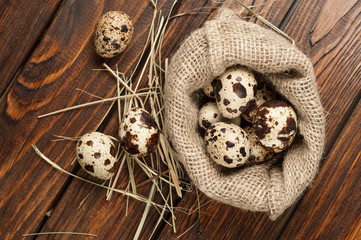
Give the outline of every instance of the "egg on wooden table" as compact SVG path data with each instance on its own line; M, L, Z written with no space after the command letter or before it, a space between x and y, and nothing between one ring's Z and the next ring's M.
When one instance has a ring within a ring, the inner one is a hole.
M291 106L287 103L283 101L279 100L272 100L265 103L260 106L254 120L255 133L259 140L262 145L268 149L273 151L277 153L281 152L287 148L291 144L294 139L296 135L297 129L297 117L295 112Z
M206 149L211 159L217 163L225 167L232 168L242 166L246 162L249 157L250 149L250 143L246 132L242 128L238 126L233 124L229 124L222 122L218 122L213 125L207 130L205 135Z
M98 55L105 58L111 58L117 55L125 50L132 38L133 30L133 24L131 18L125 13L121 11L111 11L104 14L99 20L95 28L94 36L94 40L95 50Z
M223 118L217 106L216 102L209 102L204 105L201 108L198 115L198 120L199 126L206 130L207 129L211 126L217 122L221 122L232 123L238 126L241 124L241 118L240 116L236 118L232 119Z
M251 101L254 97L256 92L257 84L255 77L252 71L246 67L242 66L232 66L234 67L227 68L224 73L217 78L214 89L217 104L220 111L224 117L232 119L237 117L241 115L248 107Z
M122 122L119 129L120 143L124 150L133 156L138 157L143 157L147 155L153 151L156 147L158 143L159 139L159 130L157 125L155 121L152 117L150 113L143 109L138 107L136 107L129 110Z
M107 180L111 178L114 174L114 166L117 161L114 144L112 140L109 136L99 132L92 132L84 135L78 141L76 149L78 162L83 169L88 173L93 176L103 180Z

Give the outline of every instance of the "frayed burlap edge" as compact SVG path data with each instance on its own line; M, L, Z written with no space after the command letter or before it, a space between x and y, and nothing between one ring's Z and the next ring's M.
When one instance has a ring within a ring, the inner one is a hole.
M246 210L267 212L271 220L275 219L297 200L311 183L317 173L324 146L324 134L325 121L311 62L303 53L285 39L273 32L254 24L243 21L231 9L221 9L215 19L205 23L204 27L195 31L183 42L178 50L171 59L165 83L165 99L166 123L170 139L177 153L176 157L184 166L194 184L208 196L218 201L238 207ZM212 81L213 78L221 74L226 68L236 64L245 65L265 75L276 89L280 93L294 106L298 116L298 125L299 133L303 138L287 150L281 167L276 167L269 164L258 165L226 173L207 156L204 142L197 130L198 105L192 97L193 93Z

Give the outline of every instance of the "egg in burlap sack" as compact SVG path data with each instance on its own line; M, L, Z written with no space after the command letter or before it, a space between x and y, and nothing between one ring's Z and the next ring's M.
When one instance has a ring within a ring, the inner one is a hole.
M311 184L317 173L324 147L325 135L325 120L311 61L306 56L286 39L274 32L243 20L233 11L229 9L221 9L215 18L205 23L203 27L190 34L171 58L165 81L165 98L166 124L170 140L176 152L176 159L182 163L193 182L207 196L216 200L245 210L267 212L273 221L296 201ZM195 98L193 95L232 65L244 65L264 75L280 94L291 103L297 113L298 119L298 140L291 145L284 154L282 164L275 165L267 163L225 172L222 167L214 163L207 154L204 140L198 130L198 115L201 98Z

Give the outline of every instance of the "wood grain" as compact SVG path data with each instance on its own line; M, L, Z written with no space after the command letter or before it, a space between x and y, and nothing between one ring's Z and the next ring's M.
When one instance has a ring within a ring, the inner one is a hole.
M61 0L46 0L34 1L27 0L23 1L1 1L0 6L0 67L0 75L2 79L0 82L0 96L3 95L11 82L13 78L20 68L37 43L44 31L50 23L53 16L62 2Z
M292 218L286 228L281 239L360 239L359 233L361 216L361 197L360 193L361 185L361 145L360 141L361 137L361 101L359 103L328 155L321 172L314 183L312 188L306 195Z
M153 11L151 4L143 1L129 3L125 1L114 1L105 3L84 1L66 1L59 13L11 88L6 100L0 104L1 111L0 124L3 134L1 140L2 147L0 151L1 160L0 181L1 187L0 196L6 196L0 199L1 221L0 233L1 239L18 238L24 233L37 231L46 214L57 201L68 177L53 169L37 157L31 147L32 142L36 144L42 152L67 170L72 171L73 167L69 165L74 156L73 143L69 142L51 143L52 134L68 136L80 136L86 132L93 131L99 123L109 107L109 103L94 106L66 113L43 119L36 119L40 114L93 100L94 98L75 90L79 88L101 97L109 97L114 95L115 86L113 78L107 73L91 70L101 67L103 60L96 56L93 49L91 38L94 27L101 14L112 9L122 9L130 15L134 22L135 28L134 37L129 47L121 56L107 62L112 67L118 62L121 71L126 72L133 68L144 46ZM171 2L163 2L169 10ZM138 4L137 8L132 4Z
M104 190L67 177L40 160L30 146L34 142L47 156L63 167L81 176L86 176L83 171L69 164L74 156L74 142L51 142L52 134L78 136L95 129L111 104L107 103L38 120L37 115L95 99L76 90L80 88L102 97L111 97L115 91L114 79L108 74L91 70L101 67L103 60L95 55L91 41L91 34L97 20L104 12L115 9L121 9L129 14L135 22L135 35L128 49L118 57L107 62L112 68L118 63L121 71L129 75L143 48L153 10L149 2L124 0L91 2L82 0L65 0L62 6L59 1L39 1L35 3L0 2L0 30L3 36L10 35L15 41L0 37L0 62L7 67L0 71L4 77L0 85L1 92L8 88L9 92L0 103L0 128L2 132L0 139L0 185L0 239L21 239L21 234L38 231L72 231L94 233L102 239L128 239L133 237L142 215L145 204L133 200L129 201L129 215L125 217L126 198L115 193L110 203L104 200ZM297 46L309 56L314 65L322 102L325 108L327 120L327 138L329 153L312 189L308 192L294 212L289 210L274 222L269 221L266 214L247 212L212 201L200 193L201 203L210 202L202 208L201 218L197 213L190 215L177 211L177 234L165 224L160 226L154 239L173 239L188 230L180 239L276 239L286 226L281 239L357 239L361 233L361 219L358 193L360 176L359 164L361 147L358 141L360 137L360 103L355 107L361 96L360 69L360 19L361 1L322 0L318 1L300 1L285 28L285 32L295 39ZM170 57L189 33L214 16L214 11L203 14L194 14L175 19L171 22L163 43L163 57ZM294 1L277 1L267 4L262 1L242 1L249 5L258 5L254 10L276 25L280 25ZM177 13L200 7L228 6L234 9L242 9L234 0L219 5L211 1L184 1L179 2ZM147 238L151 235L159 213L152 207L140 239ZM117 121L115 108L100 130L113 136L117 135ZM179 201L178 206L186 209L195 208L197 201L196 193L186 194ZM127 169L125 168L117 187L124 188L128 185ZM169 11L172 1L160 1L160 6L165 13ZM39 239L74 239L74 236L52 236L39 237ZM150 183L138 189L139 193L148 196L150 188ZM139 183L146 179L138 167L134 173ZM21 69L18 76L11 81L17 70ZM25 38L26 44L17 47ZM247 11L242 11L243 17L248 15ZM158 195L154 201L161 201Z
M326 121L326 142L330 142L334 135L341 126L342 120L352 103L354 99L361 90L361 85L358 79L360 75L360 64L361 58L359 53L361 49L360 38L360 21L361 1L355 1L324 0L315 2L305 1L301 1L292 18L285 28L286 32L295 39L298 47L309 56L314 66L315 76L316 76L322 103L325 109ZM332 14L326 14L330 9L338 9Z
M327 143L336 137L337 130L343 128L343 122L342 118L352 106L354 99L358 97L360 90L359 76L360 72L360 58L359 54L360 50L359 29L359 21L354 21L358 16L359 10L351 3L347 1L343 4L338 1L325 1L321 4L314 2L301 1L295 11L290 20L286 25L285 32L295 39L298 47L307 54L315 65L315 73L320 89L320 95L327 114ZM235 208L217 203L213 203L203 208L206 216L202 215L200 222L183 236L184 239L208 239L215 238L236 239L240 238L251 239L272 239L278 236L284 224L287 224L288 217L293 214L289 210L274 222L269 221L265 214L244 212ZM196 217L182 215L178 219L182 226L181 231L189 228L195 221ZM330 16L326 12L332 7L341 11L333 11L332 18L335 23L325 32L325 27L330 20ZM181 201L192 204L197 200L194 193L193 196L186 195ZM174 237L170 230L166 228L161 235L167 237ZM342 31L342 36L338 31L342 23L345 27ZM319 39L310 45L313 34L317 34L313 39ZM185 204L181 206L190 208L191 205ZM301 226L303 221L297 221ZM216 228L218 234L214 235ZM339 64L346 61L345 65ZM203 226L201 221L205 222Z
M118 239L120 235L122 239L128 239L133 238L144 210L145 204L134 200L130 200L128 217L125 215L126 203L126 198L115 194L108 204L104 199L104 191L101 189L94 189L85 203L84 209L91 209L91 211L84 211L77 209L78 205L90 191L89 187L84 189L84 183L77 181L72 181L69 185L52 212L52 216L45 223L41 231L71 231L92 232L107 239ZM159 217L159 213L152 207L146 220L145 225L141 233L141 239L148 239L152 234ZM172 32L178 30L173 26L189 26L192 22L192 19L197 16L193 16L173 20L169 27L169 31L165 36L171 36ZM177 10L174 14L181 13L194 8L202 7L207 1L199 1L195 2L182 2ZM116 133L118 126L116 110L111 115L108 122L104 127L105 132L113 134ZM128 170L124 169L119 182L118 187L124 189L127 185L129 181ZM147 178L137 165L134 170L135 177L137 182L142 182ZM148 184L143 187L136 190L141 195L148 196L151 184ZM170 1L168 1L166 6L162 7L163 14L168 14ZM156 195L153 201L164 204L159 194ZM163 194L166 196L168 192L167 185L164 185ZM52 239L65 238L62 236L54 236ZM190 33L193 28L189 28L184 34ZM74 193L80 195L74 199ZM103 216L96 219L92 216ZM207 16L202 14L201 18L205 18ZM90 206L100 206L95 209ZM179 41L172 41L172 43L179 43ZM81 170L76 174L83 174ZM179 25L172 23L176 21ZM174 199L177 194L173 194ZM180 25L179 20L183 23ZM168 37L164 41L168 41ZM145 79L142 83L145 84Z

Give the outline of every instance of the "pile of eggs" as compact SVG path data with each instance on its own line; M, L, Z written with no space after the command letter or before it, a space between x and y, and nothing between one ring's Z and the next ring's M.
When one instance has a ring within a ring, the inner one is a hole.
M251 70L243 66L234 66L229 68L221 75L203 88L204 93L209 97L216 100L207 103L200 109L198 119L199 126L205 130L205 141L206 149L210 158L217 163L225 167L232 168L253 164L266 162L276 153L282 152L290 146L296 135L297 129L297 117L293 108L286 102L282 100L276 99L276 95L266 83L262 80L257 79ZM250 124L242 128L241 123L242 119L246 120Z

